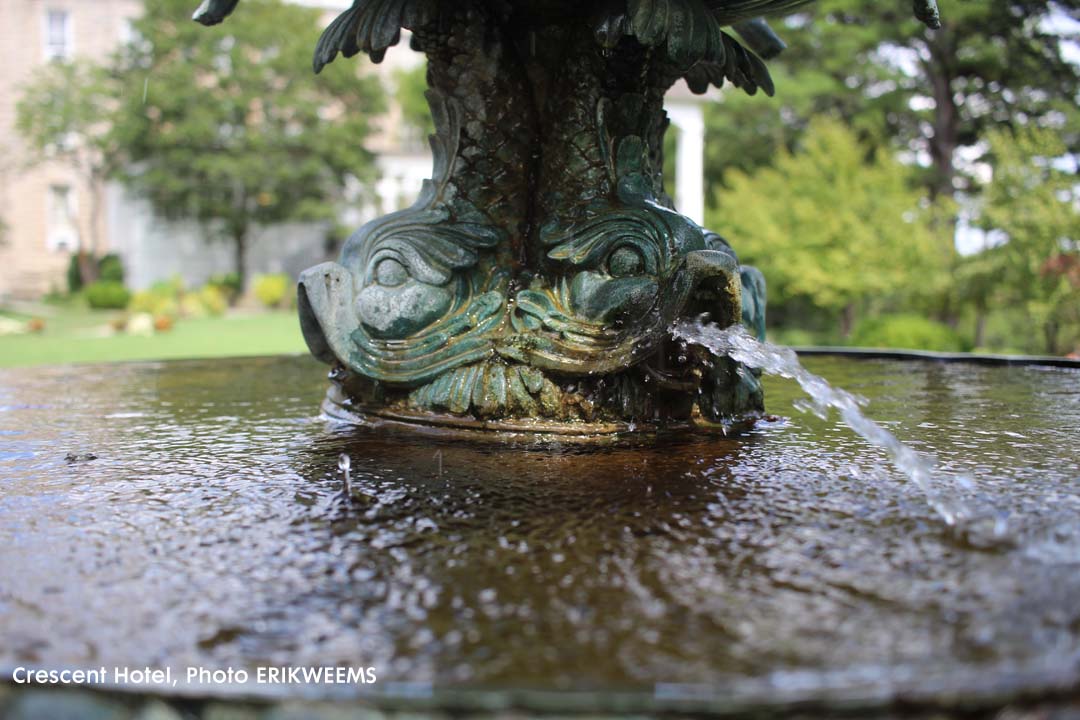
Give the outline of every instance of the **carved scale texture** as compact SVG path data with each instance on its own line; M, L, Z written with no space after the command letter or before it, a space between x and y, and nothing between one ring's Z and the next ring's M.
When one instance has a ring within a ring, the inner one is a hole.
M458 222L487 222L504 230L510 239L509 247L500 248L499 256L515 265L522 261L523 239L529 221L537 139L536 118L522 64L500 34L491 30L499 22L482 3L467 1L452 9L444 9L437 21L414 28L415 43L428 57L428 85L457 106L460 116L460 132L442 198Z
M613 190L600 141L600 134L597 122L597 105L601 97L600 80L605 70L600 54L596 52L595 41L585 27L566 31L561 55L564 59L555 76L548 93L542 116L543 139L542 162L539 192L543 224L568 220L580 215L585 207L609 196Z

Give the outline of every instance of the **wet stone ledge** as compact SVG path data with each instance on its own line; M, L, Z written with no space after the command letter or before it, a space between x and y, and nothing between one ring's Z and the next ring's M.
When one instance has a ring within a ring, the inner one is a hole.
M618 717L624 720L724 717L809 719L814 718L874 718L880 720L1080 720L1080 695L995 706L991 705L972 707L959 698L949 707L908 705L901 703L874 708L848 704L748 709L742 706L733 712L701 713L620 714L547 712L504 710L492 712L452 712L404 710L386 711L361 704L302 701L286 701L265 703L225 700L182 699L81 689L22 688L0 683L0 720L479 720L483 719L511 720L538 717L554 720L605 720Z
M437 713L412 714L398 713L385 713L375 709L354 705L308 702L255 703L235 701L173 699L74 689L15 688L0 683L0 720L346 720L404 720L421 717L436 720L449 720L450 716Z

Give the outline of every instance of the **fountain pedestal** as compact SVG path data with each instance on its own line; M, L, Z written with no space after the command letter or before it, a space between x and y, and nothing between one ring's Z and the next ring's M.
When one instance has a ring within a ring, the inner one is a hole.
M735 428L753 420L764 408L757 376L728 359L689 351L670 334L675 321L704 314L721 327L744 321L760 336L764 333L765 287L761 273L740 263L726 240L677 212L663 187L664 93L681 77L695 93L729 82L751 94L774 89L763 60L784 46L756 15L789 8L802 0L633 0L583 3L566 0L358 0L327 28L315 51L316 72L337 56L365 52L377 63L406 27L428 60L428 98L435 124L433 174L414 206L367 223L348 239L337 261L310 268L299 280L299 307L304 336L313 354L333 367L329 406L362 418L486 428L566 428L586 434L676 426ZM231 11L237 0L208 0L195 19L212 24ZM751 50L722 28L732 26Z

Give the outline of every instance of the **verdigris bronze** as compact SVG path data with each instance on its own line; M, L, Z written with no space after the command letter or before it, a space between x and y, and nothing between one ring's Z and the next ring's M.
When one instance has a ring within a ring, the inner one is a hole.
M428 56L428 98L435 124L433 175L414 206L367 223L348 239L338 260L311 268L300 277L299 302L303 334L314 356L335 367L327 408L365 418L462 427L589 434L677 426L731 429L753 420L764 408L758 377L727 358L709 356L676 343L668 330L677 319L707 313L722 326L741 321L764 334L765 284L757 270L741 265L726 240L676 212L662 182L665 92L682 77L695 93L727 81L747 92L774 92L764 61L784 45L758 16L794 8L805 0L357 0L326 29L315 50L315 72L337 56L366 52L376 63L410 29L413 47ZM236 6L236 0L208 0L195 14L200 23L218 23ZM936 19L936 7L920 0L916 11L929 23ZM732 26L742 43L722 28Z

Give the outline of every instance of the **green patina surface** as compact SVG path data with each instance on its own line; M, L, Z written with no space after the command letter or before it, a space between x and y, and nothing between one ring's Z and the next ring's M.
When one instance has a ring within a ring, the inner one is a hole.
M474 420L548 420L561 422L729 425L763 412L763 396L755 376L724 359L687 351L672 339L668 328L678 319L707 313L720 325L741 322L764 334L765 282L755 269L742 266L725 238L678 214L663 188L664 93L681 78L697 93L728 82L750 93L774 91L763 57L775 55L784 45L759 16L793 9L809 0L510 0L498 4L481 0L357 0L326 29L315 50L315 72L337 56L365 52L378 63L405 27L428 60L428 98L435 125L433 174L414 206L363 225L346 243L338 260L309 269L300 279L300 310L305 339L314 355L337 369L331 376L356 410L446 414ZM218 23L235 8L236 0L208 0L195 14L200 23ZM932 0L916 0L915 13L930 25L938 22Z

